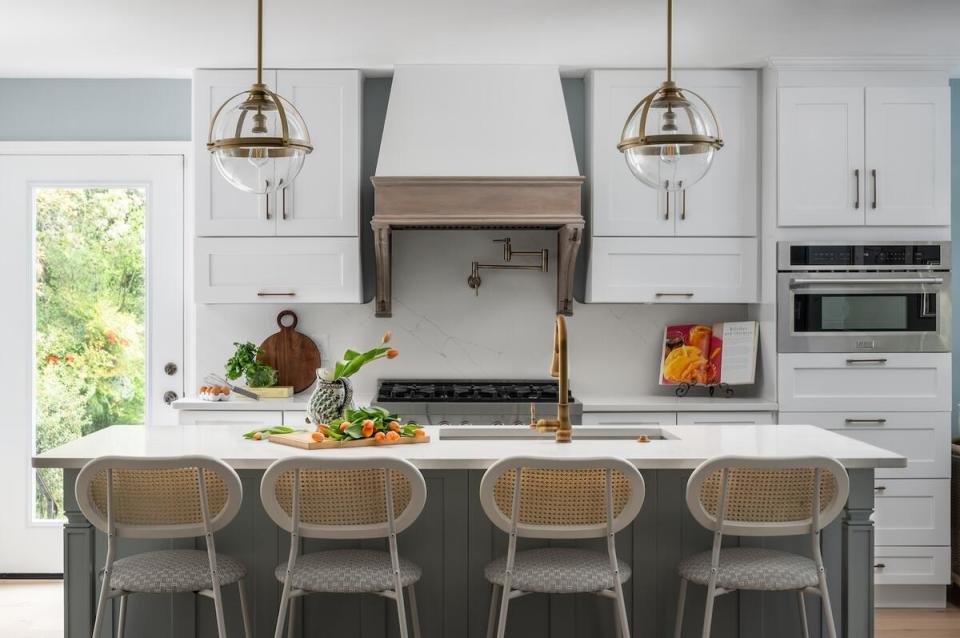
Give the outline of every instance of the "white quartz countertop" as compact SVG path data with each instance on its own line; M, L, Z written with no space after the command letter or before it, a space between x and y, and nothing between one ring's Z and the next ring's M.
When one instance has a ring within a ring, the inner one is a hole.
M308 451L265 441L245 440L241 435L249 426L216 425L154 426L113 426L33 457L33 467L81 468L88 460L105 455L156 457L202 454L221 458L236 469L264 469L277 459L297 455L328 455L339 458L366 458L380 456L396 456L408 459L422 469L484 469L502 457L512 455L548 456L557 458L611 456L625 458L641 469L692 469L708 458L719 455L743 455L773 457L817 455L835 457L849 469L906 467L906 458L891 452L811 425L728 425L645 427L645 431L662 434L669 439L640 443L630 439L587 439L593 427L575 426L572 444L557 444L549 434L534 440L485 439L453 440L442 438L445 430L457 430L459 426L444 428L429 425L426 429L432 440L427 444L392 445ZM522 426L491 426L506 436L530 431Z
M629 397L591 397L581 398L585 412L698 412L759 411L774 412L778 410L778 403L764 399L747 397L715 398L696 396L680 398L674 396L650 395ZM309 392L289 398L252 400L234 394L226 401L207 401L197 398L183 398L173 402L172 407L177 410L264 411L294 411L305 410L309 399ZM362 405L370 401L359 400Z

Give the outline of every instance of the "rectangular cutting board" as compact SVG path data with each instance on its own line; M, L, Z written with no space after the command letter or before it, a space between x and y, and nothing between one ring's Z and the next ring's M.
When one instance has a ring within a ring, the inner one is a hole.
M373 438L356 439L343 441L338 441L327 439L322 442L313 441L310 432L294 432L286 434L276 434L270 435L268 440L274 443L296 447L308 450L356 447L379 446L388 447L392 445L427 443L431 441L429 435L419 439L412 437L402 437L393 443L379 443Z

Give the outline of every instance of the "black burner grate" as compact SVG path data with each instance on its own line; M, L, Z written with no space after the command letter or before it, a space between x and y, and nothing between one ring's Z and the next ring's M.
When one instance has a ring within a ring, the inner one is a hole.
M488 381L385 381L380 384L376 402L461 402L484 403L525 402L556 402L558 398L558 384L553 381L530 381L510 382ZM568 393L568 400L573 401L572 394Z

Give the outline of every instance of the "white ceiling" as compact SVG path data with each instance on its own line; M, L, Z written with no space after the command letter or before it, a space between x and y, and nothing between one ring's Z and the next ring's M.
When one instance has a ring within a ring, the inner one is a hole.
M616 66L659 66L663 65L665 0L296 0L265 0L265 65L279 67L345 67L387 71L396 63L552 63L568 70ZM187 77L196 67L247 67L255 65L256 0L0 0L0 76L95 77ZM675 57L677 66L760 66L769 56L905 55L960 56L960 0L675 0Z

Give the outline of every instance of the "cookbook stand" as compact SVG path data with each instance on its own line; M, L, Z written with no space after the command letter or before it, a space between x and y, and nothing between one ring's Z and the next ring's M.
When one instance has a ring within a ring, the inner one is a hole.
M703 385L695 383L684 382L678 385L675 390L675 395L681 398L687 396L691 388L697 387L706 388L709 396L714 397L718 392L721 397L730 398L735 394L734 388L728 384L724 383Z

